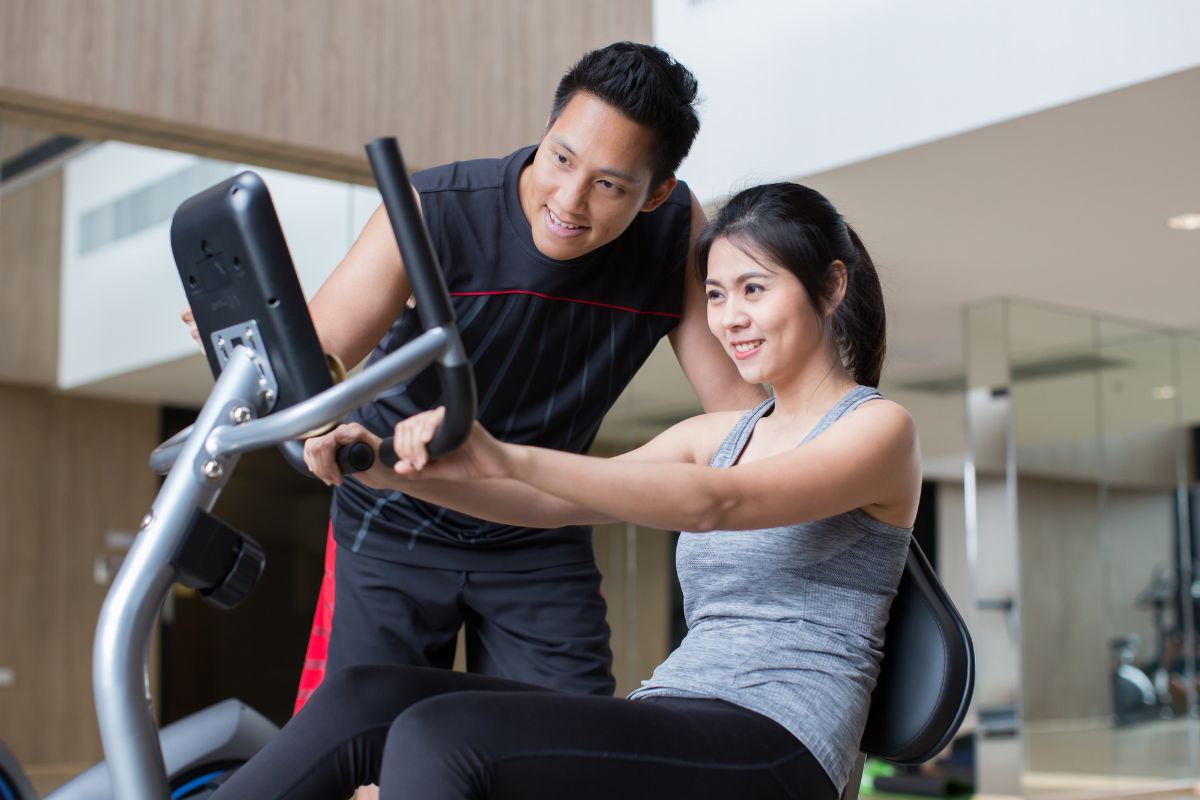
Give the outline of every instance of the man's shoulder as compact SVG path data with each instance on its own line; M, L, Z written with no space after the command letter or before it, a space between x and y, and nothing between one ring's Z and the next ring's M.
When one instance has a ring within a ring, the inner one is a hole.
M679 180L668 198L651 212L639 213L620 239L642 252L661 247L673 251L681 247L685 250L691 234L692 224L692 193L685 182Z
M412 175L412 184L421 194L460 191L464 192L492 190L499 190L503 188L506 175L514 158L521 158L523 153L527 157L530 146L501 157L472 159L447 163L419 171Z
M685 181L679 180L669 196L652 212L640 214L638 218L644 225L672 230L679 229L687 231L691 229L692 207L692 193Z
M690 215L692 204L692 194L690 188L684 180L681 179L677 181L675 188L662 205L668 205L674 208L684 208Z

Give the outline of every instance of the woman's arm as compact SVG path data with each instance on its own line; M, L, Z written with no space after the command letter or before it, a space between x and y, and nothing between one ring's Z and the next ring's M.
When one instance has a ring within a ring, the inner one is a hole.
M477 478L513 479L550 495L606 516L661 529L698 531L758 529L825 518L857 508L866 508L884 521L901 526L911 525L921 479L915 426L904 408L880 399L866 404L808 443L772 457L724 469L707 467L707 459L692 458L673 460L623 458L601 459L527 446L499 443L479 429L453 458L426 463L422 444L436 428L433 415L421 415L397 428L396 449L402 458L395 468L399 475L439 475L450 479ZM730 415L708 415L690 420L704 440L711 443L715 418L724 417L718 440L728 431Z
M774 456L724 469L691 464L617 463L526 447L509 447L507 468L513 477L569 501L585 501L604 513L650 527L695 531L758 529L821 519L858 508L885 510L884 521L905 527L911 525L920 483L920 469L915 426L904 408L887 401L872 401L833 425L817 439Z
M530 528L554 528L569 525L590 525L616 522L615 518L581 505L555 496L524 483L511 479L471 479L460 481L415 478L404 480L397 486L392 487L410 496L473 516L504 524Z
M471 436L461 450L440 459L421 471L405 469L406 461L401 462L402 475L380 464L354 477L372 488L397 490L422 500L495 522L533 528L551 528L575 524L601 524L619 519L579 501L558 497L531 484L510 478L484 476L471 464L481 440L495 442L477 422ZM707 463L724 433L739 414L716 414L685 420L638 448L611 460L622 463L693 463L698 459ZM328 484L340 484L342 479L336 468L330 469L336 448L362 440L377 450L380 439L358 424L344 425L324 437L313 440L305 455L310 468ZM441 421L441 411L416 416L396 427L414 442L397 453L422 451Z

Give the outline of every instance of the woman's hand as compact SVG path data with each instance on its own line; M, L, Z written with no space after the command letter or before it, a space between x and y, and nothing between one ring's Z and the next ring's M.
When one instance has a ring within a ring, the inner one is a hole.
M327 485L341 486L343 476L336 462L337 451L342 447L358 442L366 442L376 453L382 440L357 422L340 426L328 434L311 438L305 441L304 460L310 471ZM376 489L395 488L396 478L386 466L380 464L377 459L374 466L366 472L355 473L355 477L364 484Z
M398 459L393 470L397 475L412 478L432 478L446 480L464 480L511 477L508 454L510 446L496 440L476 420L465 442L453 452L430 461L427 447L444 419L444 406L407 418L396 425L393 444Z

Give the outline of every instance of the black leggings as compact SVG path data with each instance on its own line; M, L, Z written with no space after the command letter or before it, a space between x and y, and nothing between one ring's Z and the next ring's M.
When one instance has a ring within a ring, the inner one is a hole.
M633 701L608 697L565 694L498 678L407 666L366 666L344 669L330 676L278 736L215 794L214 800L289 798L327 800L349 797L357 786L378 782L383 800L407 799L570 797L574 800L655 798L803 798L834 800L838 794L818 762L786 729L766 717L719 700L663 698Z

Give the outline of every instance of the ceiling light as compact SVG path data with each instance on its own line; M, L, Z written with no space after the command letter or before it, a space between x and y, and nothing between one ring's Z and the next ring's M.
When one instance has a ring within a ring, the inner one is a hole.
M1174 399L1177 395L1177 390L1175 386L1169 385L1165 385L1161 386L1153 387L1152 394L1153 398L1159 400L1167 400Z
M1175 230L1200 230L1200 213L1189 213L1170 217L1168 218L1167 223L1168 227Z

